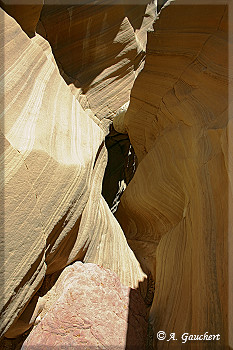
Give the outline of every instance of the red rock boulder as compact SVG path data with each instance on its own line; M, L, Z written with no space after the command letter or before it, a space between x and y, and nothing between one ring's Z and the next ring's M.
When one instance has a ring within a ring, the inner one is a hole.
M45 298L43 309L39 317L39 323L32 331L22 347L23 350L52 349L78 349L82 350L87 349L136 349L141 350L145 349L147 333L146 307L140 293L122 285L115 273L90 263L86 264L77 262L72 265L67 267L62 273L53 288L41 299Z

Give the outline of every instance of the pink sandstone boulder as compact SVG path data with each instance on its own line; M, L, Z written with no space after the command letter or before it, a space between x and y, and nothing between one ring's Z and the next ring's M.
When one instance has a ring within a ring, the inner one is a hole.
M32 331L23 345L22 350L53 349L78 349L82 350L87 349L136 349L141 350L145 349L147 333L147 316L146 307L140 294L137 290L133 290L128 287L123 286L115 273L91 263L84 264L80 262L77 262L72 265L67 267L62 273L53 288L41 299L45 299L41 313L37 319L39 322Z

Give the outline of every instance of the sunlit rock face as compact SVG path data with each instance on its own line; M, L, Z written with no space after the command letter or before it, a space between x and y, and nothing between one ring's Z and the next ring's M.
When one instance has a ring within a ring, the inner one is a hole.
M145 272L151 271L155 281L155 294L151 312L151 318L155 333L164 329L168 335L174 331L179 344L181 335L186 332L193 334L220 334L222 340L210 343L200 342L189 342L188 348L208 349L228 345L228 293L228 193L231 199L232 191L228 184L229 169L228 160L228 126L232 123L228 119L228 44L228 6L180 5L178 1L164 8L154 26L154 33L149 34L145 67L138 77L132 90L130 106L124 118L124 124L138 158L139 164L133 179L122 196L117 216L131 246L139 260ZM157 341L157 349L173 349L174 343L164 341Z
M1 118L2 157L1 196L4 206L1 216L2 222L1 261L2 295L0 331L11 339L21 334L36 322L43 335L42 322L53 327L51 309L40 305L40 295L45 301L56 284L59 294L63 287L56 281L60 273L69 273L72 264L78 260L97 264L115 272L123 285L134 287L148 274L149 283L141 288L146 304L150 305L155 294L150 314L155 336L155 349L174 349L174 342L156 341L156 332L163 330L168 334L175 332L179 348L182 333L199 334L221 334L219 342L190 342L185 345L188 349L213 349L220 345L223 349L228 343L228 266L227 235L230 227L228 213L232 197L230 171L232 162L228 162L228 132L232 123L228 118L229 95L228 60L228 6L180 5L179 1L166 4L154 26L155 33L146 33L151 30L156 13L154 4L146 2L138 6L114 5L110 1L96 5L64 6L51 6L48 0L42 7L39 0L37 6L28 6L24 13L14 6L5 8L18 22L0 10L0 29L2 52L0 70L2 90L1 95ZM109 151L110 169L103 187L103 179L108 157L105 142L119 151ZM124 191L115 219L110 209L115 210ZM77 296L66 312L77 306ZM106 140L112 120L114 128ZM159 8L167 1L160 0ZM145 346L138 341L141 350ZM52 344L58 340L51 337ZM109 207L102 194L108 199ZM127 327L123 321L124 333Z
M35 306L32 298L43 282L46 275L55 273L76 260L95 263L115 271L123 284L135 287L145 276L127 243L123 232L101 194L103 177L107 160L107 152L104 143L106 132L106 125L97 119L91 111L85 112L60 74L48 42L38 34L31 39L25 34L16 21L0 10L2 44L4 44L4 53L1 64L1 84L5 86L1 93L1 104L5 107L4 116L1 120L1 127L4 155L1 160L4 174L1 178L1 199L5 205L2 213L2 248L4 259L1 269L3 292L1 319L1 332L10 337L14 337L26 330L31 324L29 315ZM20 315L20 321L15 323Z

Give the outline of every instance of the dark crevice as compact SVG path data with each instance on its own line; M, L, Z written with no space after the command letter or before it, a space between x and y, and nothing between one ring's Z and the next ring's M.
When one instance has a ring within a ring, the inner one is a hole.
M132 145L131 144L128 134L118 133L111 124L110 133L105 137L105 142L108 153L108 161L103 180L102 193L112 212L114 213L117 209L122 194L134 176L137 166L137 158ZM139 283L139 287L138 291L143 299L145 305L147 317L146 316L147 328L147 332L145 342L143 348L145 350L153 350L153 340L154 336L153 332L153 328L149 321L149 312L153 301L155 289L155 282L151 273L149 271L147 278L143 282ZM132 347L133 331L132 327L129 327L127 333L127 344L126 349L139 349L136 345ZM130 315L129 318L132 322L134 321ZM130 306L132 302L130 297Z
M166 3L168 0L158 0L157 5L157 11L159 14L160 11Z
M126 187L132 179L136 170L137 164L137 158L133 148L130 142L128 135L119 133L111 125L110 132L105 139L106 147L108 151L108 162L105 171L103 182L102 190L102 194L109 206L113 213L115 212L119 203L121 195L122 195Z
M96 155L93 167L94 169L97 160L103 147L104 147L104 140L99 147L97 152Z

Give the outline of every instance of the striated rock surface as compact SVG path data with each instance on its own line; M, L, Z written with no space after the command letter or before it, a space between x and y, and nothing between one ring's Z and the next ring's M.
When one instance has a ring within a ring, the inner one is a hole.
M23 345L22 350L51 349L57 347L79 349L136 349L141 350L145 349L147 330L146 309L139 292L131 289L122 285L116 274L93 264L84 264L77 262L64 270L57 281L54 286L44 297L40 298L40 314L37 319L38 324L33 330Z
M232 190L228 181L231 174L228 162L228 119L229 98L228 93L228 45L232 45L228 40L228 6L200 5L180 5L177 1L164 8L154 26L154 33L149 33L145 67L138 77L132 90L130 106L124 118L124 126L127 131L137 156L139 164L134 177L122 197L117 216L130 244L146 273L151 272L155 281L155 294L151 312L151 318L155 333L162 330L169 334L174 332L178 340L177 347L181 346L181 335L186 332L193 334L221 334L221 340L208 342L188 342L185 346L189 349L214 349L219 347L226 349L228 344L228 233L231 228L228 224L228 198L232 202ZM165 341L157 341L156 349L173 349L174 343Z
M232 267L228 263L228 234L232 227L230 211L232 200L232 163L229 149L232 127L228 114L232 96L227 92L233 80L229 72L228 51L232 45L228 31L228 5L184 5L181 0L174 2L158 1L159 8L167 2L148 38L146 63L144 67L147 36L156 14L154 2L137 5L115 5L111 0L87 5L51 5L50 0L20 8L4 0L0 5L20 23L1 10L0 15L1 75L1 142L4 146L1 152L1 200L5 208L1 212L1 281L0 334L12 339L37 323L24 347L52 347L56 344L100 348L114 346L143 349L145 344L145 309L137 292L130 292L129 286L134 287L148 274L148 280L139 286L147 307L151 305L150 318L155 334L153 346L157 349L183 348L204 350L215 349L228 349L231 327L229 319L229 310L232 304L228 273ZM181 345L182 333L201 334L220 334L220 340L208 342L189 342ZM167 335L175 333L178 342L156 341L157 331L165 331ZM94 263L114 271L114 273L91 264L73 263L78 260ZM106 171L107 155L105 140L109 150L109 166ZM124 190L115 219L111 211L116 209ZM114 128L106 139L112 120ZM110 320L108 328L102 318Z
M23 313L20 323L8 328L21 314L43 282L44 276L60 270L75 260L82 260L95 263L111 269L117 273L124 284L134 287L145 276L127 243L124 234L101 194L103 174L107 161L107 152L103 142L107 131L105 124L100 122L92 113L85 112L60 75L48 42L39 35L29 39L16 22L1 10L1 18L5 26L1 25L1 44L5 45L1 65L5 72L1 78L1 83L4 87L1 104L4 100L5 116L1 115L2 139L4 143L4 154L1 159L4 174L1 178L1 200L5 203L1 229L4 233L1 250L5 257L1 273L4 296L1 307L1 332L12 338L29 327L26 317L24 326Z
M152 29L152 24L155 18L155 2L146 0L137 5L118 4L114 0L98 1L84 5L50 5L50 1L46 2L42 10L38 30L51 44L56 59L65 75L66 81L71 85L74 92L78 89L80 93L85 94L85 103L99 119L108 118L113 119L119 108L129 101L131 88L138 73L143 68L146 48L147 31Z

